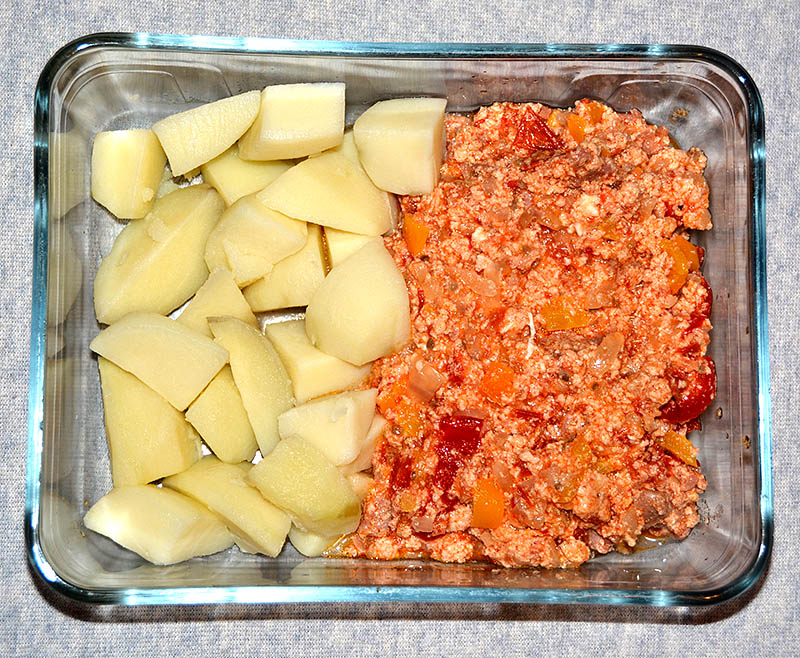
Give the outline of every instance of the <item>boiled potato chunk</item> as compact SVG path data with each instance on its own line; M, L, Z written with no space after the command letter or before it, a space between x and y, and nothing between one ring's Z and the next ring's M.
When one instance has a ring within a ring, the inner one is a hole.
M260 102L260 92L251 91L239 95L205 104L195 108L169 116L155 123L152 127L160 142L168 158L171 170L174 176L181 176L200 166L224 152L250 127L258 113Z
M269 340L256 329L235 318L226 317L210 319L209 324L218 343L230 353L230 364L234 380L254 432L259 447L263 455L268 455L279 441L277 418L280 414L293 406L294 402L291 389L291 382L279 357Z
M339 466L340 472L347 476L366 470L372 467L372 459L376 445L388 422L381 415L375 414L363 443L360 453L352 462Z
M355 142L352 128L350 128L345 130L341 144L320 153L315 154L308 156L311 158L318 157L323 154L333 152L341 154L360 166L360 161L357 148Z
M332 267L334 267L342 262L348 257L356 252L370 240L370 236L353 233L330 228L324 229L328 251L329 261Z
M403 277L380 239L374 239L366 244L357 252L332 269L315 293L306 310L306 331L312 343L325 352L356 365L362 365L367 362L392 353L408 341L410 334L410 316L408 294Z
M246 476L251 468L250 464L226 464L209 454L186 471L165 479L163 484L198 501L220 516L242 550L252 553L261 553L274 557L280 553L291 525L288 515L264 499L257 489L246 482Z
M304 530L328 536L348 533L356 529L360 519L360 502L346 478L331 464L317 448L299 437L291 437L280 441L273 451L253 467L248 475L249 482L257 487L265 498L288 513L294 523Z
M239 145L241 156L251 160L269 160L301 157L333 147L342 142L345 110L345 83L299 83L268 86L262 91L259 113L253 125L242 138Z
M200 170L205 181L212 185L220 194L228 207L244 196L261 190L283 173L290 168L290 164L278 160L265 162L240 159L237 145L233 145L227 151L201 166Z
M288 216L313 223L367 235L381 235L395 226L397 219L397 208L389 195L375 187L361 167L340 153L328 152L317 157L304 160L287 171L258 194L260 201L269 207Z
M279 434L284 439L293 436L299 436L316 447L331 463L337 466L350 463L358 457L363 445L375 412L377 389L368 389L361 391L346 392L317 399L286 411L278 417Z
M362 165L377 187L397 194L418 195L431 193L436 184L444 153L444 115L447 99L427 98L401 98L377 102L365 111L355 122L353 130L356 144Z
M226 267L232 271L238 285L242 287L262 277L273 269L274 264L298 251L307 243L307 226L304 222L293 219L273 210L261 203L257 195L253 194L240 199L224 212L218 224L209 237L205 249L205 261L210 271L218 267Z
M360 501L363 501L370 489L374 481L373 478L366 474L359 472L357 472L347 476L347 480L351 486L355 494Z
M217 268L209 276L178 317L177 321L199 332L211 337L211 333L207 320L210 317L229 316L236 317L253 327L258 328L258 322L237 284L232 273L228 270L223 268Z
M151 129L100 132L95 136L91 162L91 193L93 198L117 217L123 219L135 219L143 217L149 212L161 183L166 157L156 135Z
M292 523L288 536L291 543L298 552L307 557L317 557L323 554L341 535L325 536L303 530Z
M321 228L311 223L308 227L308 234L305 246L299 251L276 263L271 271L243 290L244 296L252 309L257 312L297 306L306 306L317 288L325 276L321 247Z
M104 330L90 343L90 349L137 377L144 383L161 395L178 410L184 410L200 393L226 363L228 355L225 349L206 336L192 330L169 318L153 313L130 313Z
M325 353L313 346L306 333L304 320L292 321L270 324L265 327L266 334L278 353L291 379L293 390L297 402L302 404L308 400L325 394L349 389L360 385L369 375L371 365L359 367Z
M89 529L104 535L156 565L174 564L194 557L212 554L226 549L233 545L233 538L217 515L204 506L188 497L175 491L150 485L138 485L113 489L94 504L84 517L84 525Z
M98 361L113 482L115 487L150 483L161 478L184 470L201 458L199 436L182 415L161 396L134 376L101 356Z
M208 385L186 411L186 418L198 432L208 446L221 461L228 463L236 463L252 460L258 447L257 443L239 392L235 385L230 367L225 366Z
M151 211L143 220L129 223L116 238L111 251L101 262L94 283L94 304L98 321L109 324L134 311L151 311L165 315L179 306L195 293L209 274L203 258L203 248L224 207L223 201L213 189L205 185L197 185L178 190L158 200Z

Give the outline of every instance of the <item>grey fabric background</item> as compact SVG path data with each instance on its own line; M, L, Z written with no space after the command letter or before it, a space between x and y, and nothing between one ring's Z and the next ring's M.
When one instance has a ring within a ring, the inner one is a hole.
M535 654L598 655L797 655L800 633L798 570L800 450L797 435L800 304L794 291L800 266L797 195L800 56L796 44L800 3L753 1L659 2L640 0L606 4L592 0L533 2L526 0L471 1L435 0L424 3L372 3L349 0L282 0L274 2L111 0L64 3L57 0L7 0L0 9L0 28L6 42L0 95L2 234L0 245L0 409L2 456L0 460L0 589L0 655L12 655L276 655L518 656ZM438 41L524 41L697 43L724 51L749 70L762 91L767 117L768 171L768 263L773 410L776 529L773 557L765 579L741 600L703 611L499 605L318 605L244 608L232 606L136 610L105 608L95 611L54 598L37 587L26 565L22 535L32 226L32 97L37 75L57 48L73 38L93 32L115 30L357 40Z

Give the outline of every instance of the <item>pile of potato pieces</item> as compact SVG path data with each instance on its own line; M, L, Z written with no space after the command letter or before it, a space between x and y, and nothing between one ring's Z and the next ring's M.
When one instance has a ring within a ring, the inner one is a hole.
M238 546L242 551L277 556L287 536L299 552L314 557L359 525L361 501L369 488L372 451L386 423L376 412L376 389L364 388L373 361L402 347L410 337L409 299L403 279L380 236L397 228L398 205L392 193L423 194L434 188L443 156L445 99L413 98L377 102L344 131L345 87L343 83L304 83L271 86L214 102L167 117L147 129L97 133L92 156L92 196L119 219L130 219L99 266L94 285L95 316L107 326L90 344L98 359L114 488L89 509L83 523L155 564L168 564ZM305 319L268 324L262 334L255 313L306 305ZM178 187L173 175L191 183Z

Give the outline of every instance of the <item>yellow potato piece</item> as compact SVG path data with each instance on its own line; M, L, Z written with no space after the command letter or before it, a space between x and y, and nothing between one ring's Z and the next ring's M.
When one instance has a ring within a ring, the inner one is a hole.
M360 502L346 478L331 464L317 448L297 436L281 440L274 450L252 468L248 476L249 482L257 487L265 498L288 513L294 523L304 530L328 536L344 534L356 530L360 519Z
M201 504L175 491L150 485L139 485L113 489L94 504L84 517L84 525L89 529L104 535L156 565L174 564L194 557L212 554L226 549L233 545L233 538L217 515Z
M93 198L117 217L123 219L135 219L144 217L152 206L160 186L166 159L164 152L154 131L147 129L100 132L95 136L91 162L91 193Z
M345 110L345 83L299 83L267 86L261 94L260 111L254 123L239 143L241 157L253 160L269 160L301 157L331 148L342 142Z
M348 257L356 252L370 240L370 236L347 232L327 227L324 229L328 251L329 261L332 267L336 266L342 262Z
M200 169L205 182L211 184L220 194L228 207L244 196L258 191L262 189L291 167L291 164L279 160L263 162L239 158L238 145L234 145L226 151L212 160L202 165Z
M309 223L306 243L301 250L276 263L270 272L244 289L244 296L253 311L258 312L283 308L307 305L316 289L324 278L325 274L321 248L321 228Z
M354 388L365 381L371 369L371 364L359 367L325 353L313 346L306 333L304 320L292 321L270 324L265 327L266 334L276 350L291 379L294 395L298 403L303 403L312 398L338 391Z
M338 153L349 159L352 162L361 166L357 148L355 142L352 128L348 128L344 132L343 138L341 144L322 152L310 155L309 158L314 158L327 153Z
M235 385L230 367L225 366L208 385L186 411L186 418L198 432L208 446L221 461L232 464L252 460L258 447L257 443L239 392Z
M337 466L350 463L357 458L362 448L375 413L377 389L372 389L342 393L318 398L284 412L278 418L279 435L284 439L293 436L298 436L315 446L331 463Z
M251 553L260 553L273 557L280 553L292 523L287 514L264 499L260 492L246 481L246 476L252 466L248 463L226 464L209 454L185 472L164 479L164 486L191 497L201 503L220 516L242 550Z
M347 481L351 486L355 494L360 501L364 500L374 482L373 478L364 473L357 472L347 476Z
M310 532L305 531L293 524L292 525L287 537L291 543L298 552L307 557L317 557L323 554L341 535L325 536Z
M178 307L193 295L206 279L208 272L203 256L203 248L224 207L222 200L213 189L204 184L180 189L158 200L149 214L142 220L129 223L117 237L110 253L101 262L94 283L94 303L97 320L109 325L132 311L151 311L165 315Z
M209 236L205 249L205 261L209 271L223 266L231 270L238 285L242 287L255 281L271 271L275 263L297 252L306 244L308 231L305 222L290 218L265 206L256 195L252 194L240 199L224 212L217 226Z
M291 388L291 383L278 355L270 342L259 331L235 318L226 317L209 319L210 328L218 343L230 353L230 363L233 377L254 432L259 447L263 455L269 454L279 440L277 418L284 411L292 407L294 403Z
M198 107L169 116L155 123L152 128L158 138L169 161L170 168L174 176L181 176L200 166L224 152L250 127L258 113L260 102L260 92L250 91L242 94L202 105Z
M444 154L444 116L447 99L427 98L401 98L377 102L365 111L355 122L353 131L362 166L377 187L398 194L420 195L432 192L437 182Z
M403 277L380 239L374 239L333 269L318 288L306 310L306 331L312 343L321 350L355 365L363 364L396 351L410 338L410 316L408 294Z
M360 166L341 153L329 152L301 162L290 169L257 194L259 200L267 206L290 217L309 222L352 232L375 236L383 234L393 228L397 222L397 206L393 199L374 185Z
M178 316L177 321L198 332L208 336L212 336L207 320L210 317L230 316L238 318L253 327L258 329L258 322L237 284L231 272L223 268L216 268Z
M372 459L376 445L388 423L380 414L375 414L366 436L362 444L361 450L358 456L350 463L339 466L339 469L342 474L348 476L372 468Z
M161 478L184 470L201 458L200 440L197 434L181 413L172 406L160 395L144 384L137 378L101 356L98 361L113 482L116 487L149 483Z
M154 313L138 312L127 315L98 334L90 344L90 349L137 377L144 383L161 395L178 410L184 410L200 393L226 363L228 355L225 349L207 337L186 327L171 319Z

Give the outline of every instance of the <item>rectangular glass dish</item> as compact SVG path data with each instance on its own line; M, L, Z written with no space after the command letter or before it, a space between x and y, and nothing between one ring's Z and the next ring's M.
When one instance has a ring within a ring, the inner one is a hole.
M34 249L25 528L28 556L35 571L56 591L86 602L126 604L250 603L321 601L485 601L678 605L712 604L738 595L755 583L768 563L772 539L771 445L765 268L764 116L757 88L744 70L726 56L704 48L679 46L569 45L374 44L102 33L77 40L55 54L41 74L35 96L34 187ZM705 250L704 274L714 291L710 353L716 364L719 391L694 438L709 486L700 503L701 522L686 540L628 554L610 553L573 570L502 569L492 565L305 559L288 545L276 560L231 551L169 567L154 567L82 527L83 513L111 487L97 364L88 344L100 329L93 311L92 283L98 264L123 226L89 198L91 145L97 131L149 127L158 119L199 104L271 84L339 80L347 83L347 123L378 99L403 96L447 96L450 112L468 111L495 101L536 101L563 108L586 96L605 102L620 112L638 108L649 122L666 126L681 148L696 146L706 152L714 229L693 236Z

